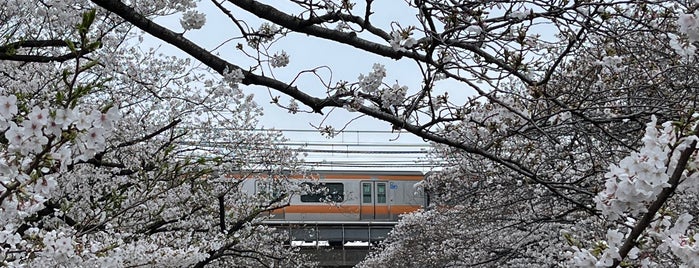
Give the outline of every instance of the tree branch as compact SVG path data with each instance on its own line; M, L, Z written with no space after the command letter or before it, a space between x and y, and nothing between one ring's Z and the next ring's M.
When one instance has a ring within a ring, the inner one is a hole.
M133 145L150 139L169 129L174 127L182 121L180 119L176 119L167 125L159 129L154 132L142 137L138 139L133 140L121 143L116 148L120 148Z
M357 37L356 33L352 33L333 30L317 26L312 24L313 20L309 21L305 20L289 15L270 6L251 0L228 0L233 4L257 16L294 31L334 41L355 47L368 52L398 60L404 56L408 56L425 61L424 56L414 52L402 52L394 50L391 46L371 42ZM344 18L359 22L363 22L365 20L349 17ZM379 35L385 38L385 33Z
M28 55L15 55L3 53L0 53L0 60L16 61L21 62L38 62L42 63L53 62L63 62L74 59L78 58L93 51L90 50L80 50L76 52L73 52L58 56L50 56Z
M326 107L342 107L348 103L344 100L331 97L323 99L314 97L300 90L296 87L274 79L254 74L226 61L204 49L181 35L159 25L140 14L132 8L117 0L92 0L92 2L118 15L142 30L165 42L173 45L219 73L223 75L224 69L241 69L245 77L241 83L248 85L257 85L269 87L285 94L311 107L314 112L322 114L322 109ZM370 42L357 38L351 34L327 29L313 25L309 25L303 20L286 14L270 6L250 0L228 0L232 3L252 13L289 29L300 32L350 45L375 54L397 59L405 56L428 63L435 63L431 60L412 52L401 52L393 50L390 46L386 46ZM565 195L539 178L536 173L528 169L518 162L501 158L480 148L449 139L423 129L418 126L408 124L403 118L366 106L361 106L358 111L377 119L390 123L424 139L447 145L464 150L466 152L479 155L496 163L502 165L543 185L552 192L577 206L592 212L591 208Z
M7 44L0 47L0 53L4 54L22 48L29 48L52 47L68 47L68 42L61 40L29 40L25 41L20 41Z
M301 91L296 87L271 78L257 75L238 66L230 63L220 58L180 35L155 23L128 6L117 0L92 0L92 2L111 12L116 14L140 29L180 49L200 61L220 74L223 74L224 70L242 69L245 77L242 82L244 85L258 85L272 88L292 97L312 108L314 112L322 114L322 108L325 107L330 100L324 100L313 97Z

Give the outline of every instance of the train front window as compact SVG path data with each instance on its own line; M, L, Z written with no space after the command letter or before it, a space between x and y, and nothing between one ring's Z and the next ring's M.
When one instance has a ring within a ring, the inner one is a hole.
M303 194L300 196L301 202L342 202L344 199L344 183L321 183L319 184L305 183L303 184L309 186L310 192L306 194Z
M376 184L377 198L376 203L380 203L385 204L386 202L386 183L378 183Z

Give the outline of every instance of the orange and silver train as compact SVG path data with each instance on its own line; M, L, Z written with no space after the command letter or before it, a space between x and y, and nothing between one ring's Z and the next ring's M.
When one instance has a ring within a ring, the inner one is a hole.
M318 179L306 182L310 188L321 189L312 193L292 196L288 206L270 212L270 219L264 223L282 229L287 228L290 235L289 240L298 241L328 241L330 245L337 245L349 241L377 241L383 239L397 221L400 215L418 210L426 205L427 199L422 191L414 185L424 179L424 174L419 172L371 171L319 171L312 177ZM266 190L264 185L255 184L255 192Z

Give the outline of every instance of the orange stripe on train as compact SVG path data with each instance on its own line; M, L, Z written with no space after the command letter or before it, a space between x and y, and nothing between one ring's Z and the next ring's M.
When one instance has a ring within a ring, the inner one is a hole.
M325 205L291 205L284 208L275 210L272 212L273 214L288 213L304 213L335 214L358 214L361 208L363 213L374 213L374 206L344 205L339 206ZM377 213L388 214L389 212L392 214L399 214L416 211L422 207L418 205L397 205L385 206L375 205L375 212Z

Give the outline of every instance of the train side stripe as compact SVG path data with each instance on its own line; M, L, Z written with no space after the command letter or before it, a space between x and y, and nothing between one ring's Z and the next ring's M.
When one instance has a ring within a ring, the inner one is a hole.
M420 181L425 178L422 176L389 176L385 175L371 176L366 175L342 174L332 174L330 175L324 175L320 180L372 180L395 181ZM303 177L292 177L295 179L303 179ZM317 178L317 176L312 176L313 179Z

